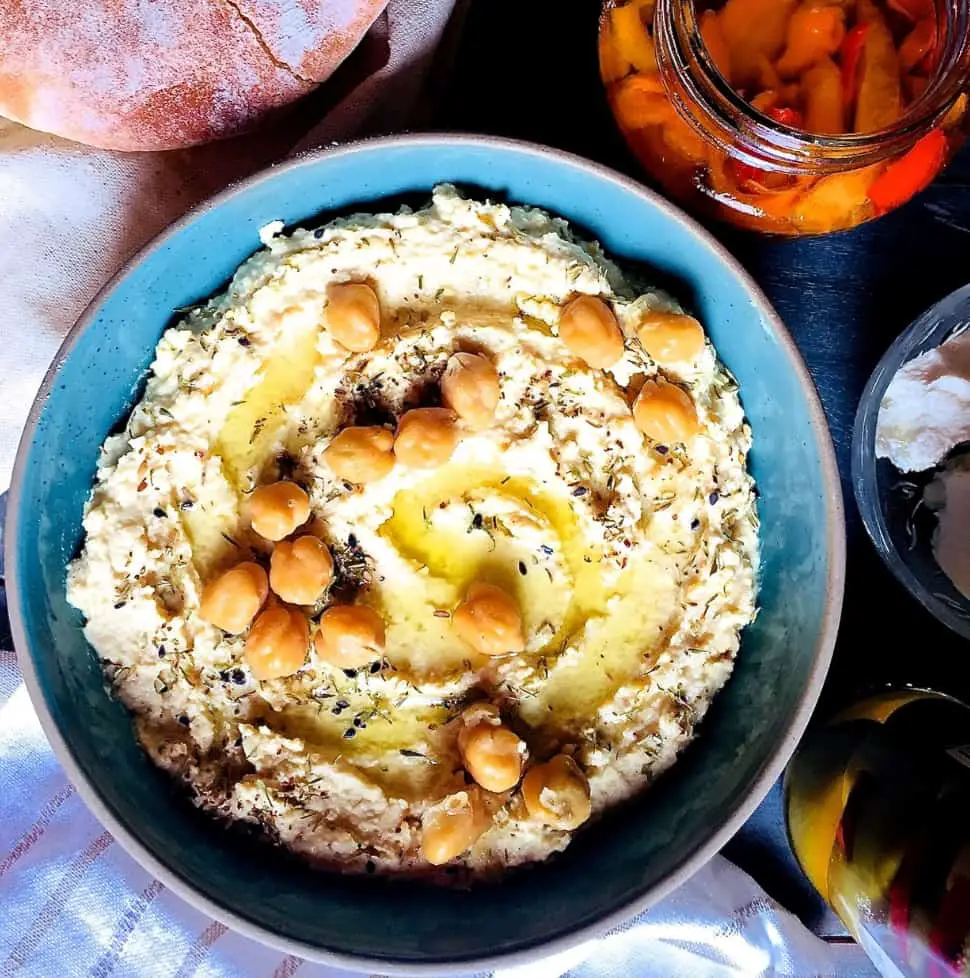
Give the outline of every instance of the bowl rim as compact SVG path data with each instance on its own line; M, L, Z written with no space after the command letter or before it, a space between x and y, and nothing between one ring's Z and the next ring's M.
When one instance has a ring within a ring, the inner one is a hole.
M64 339L43 380L32 405L18 448L11 482L9 517L5 543L9 611L15 648L27 691L55 755L91 812L105 826L134 860L196 909L250 939L316 963L393 975L455 975L512 967L562 953L602 936L668 895L706 864L749 818L781 774L805 730L818 699L834 652L844 593L846 549L843 499L833 442L817 390L796 345L778 315L747 271L705 228L659 194L615 170L572 153L532 142L487 135L434 132L373 137L316 150L265 168L196 205L131 256L94 296ZM566 167L580 170L640 197L700 240L743 284L755 308L774 333L805 396L820 463L826 509L826 547L828 559L825 607L808 682L778 741L729 817L706 839L684 854L676 869L652 887L588 924L511 951L476 957L426 963L334 951L282 935L240 915L195 889L188 879L159 859L118 819L83 772L46 703L27 640L16 556L20 534L20 513L27 457L45 403L63 364L105 301L129 273L197 217L285 171L314 166L322 159L402 147L434 146L445 149L475 146L539 157L552 157Z
M970 283L956 289L926 309L896 337L879 360L863 390L854 420L850 459L853 494L868 536L882 560L894 576L921 605L940 622L965 639L970 639L970 620L957 612L934 594L901 558L889 530L882 507L878 500L875 443L879 415L884 397L891 382L900 369L925 351L921 349L937 329L959 309L970 310ZM958 323L950 323L943 338L928 349L934 349L951 337Z

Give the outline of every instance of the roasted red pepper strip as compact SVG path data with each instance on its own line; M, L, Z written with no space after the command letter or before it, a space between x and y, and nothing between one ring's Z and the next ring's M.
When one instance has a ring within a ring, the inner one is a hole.
M776 122L794 128L801 128L804 123L802 113L796 109L788 107L773 107L767 111L767 115Z
M869 190L868 196L879 214L884 213L904 203L930 183L944 162L947 145L946 137L942 129L934 129L915 144L906 154L890 165L873 183Z
M869 28L868 23L860 23L847 32L841 48L841 63L843 94L844 103L847 108L854 103L858 93L859 81L859 69L861 58Z

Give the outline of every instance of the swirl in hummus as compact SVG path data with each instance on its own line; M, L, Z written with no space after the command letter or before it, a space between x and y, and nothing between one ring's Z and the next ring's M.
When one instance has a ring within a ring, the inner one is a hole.
M467 200L444 185L425 210L353 217L285 236L279 223L263 229L264 248L240 267L227 291L164 332L146 388L123 433L107 440L86 514L84 548L69 570L69 593L116 694L133 714L139 739L154 761L189 786L197 805L226 818L251 823L314 863L348 871L482 876L563 850L580 824L642 790L673 763L731 671L742 628L755 617L757 547L754 485L745 468L750 437L734 383L696 322L662 292L637 290L597 246L578 242L565 223L537 210Z

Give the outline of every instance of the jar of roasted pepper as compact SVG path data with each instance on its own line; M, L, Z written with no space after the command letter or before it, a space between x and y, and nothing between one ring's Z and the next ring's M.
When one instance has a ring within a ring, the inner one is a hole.
M652 176L672 195L698 209L746 228L781 235L821 234L849 228L892 211L930 183L967 135L970 76L970 0L711 0L607 0L602 13L599 43L601 70L611 106L629 144Z

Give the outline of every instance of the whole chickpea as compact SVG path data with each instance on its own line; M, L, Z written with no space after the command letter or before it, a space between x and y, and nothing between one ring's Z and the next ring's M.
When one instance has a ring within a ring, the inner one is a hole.
M303 535L290 542L284 541L277 543L271 556L269 580L272 590L284 601L297 605L312 605L317 601L331 582L333 575L333 561L327 546L313 535Z
M270 541L280 541L307 521L310 515L309 497L301 487L292 482L284 480L257 488L252 494L250 502L251 526L261 536Z
M463 422L476 429L483 429L493 422L499 399L499 380L496 368L486 357L476 354L459 352L450 356L441 380L442 399L445 406L453 410Z
M260 565L247 561L236 565L205 585L201 595L199 613L202 618L221 629L232 634L239 634L248 627L264 603L268 593L268 585L266 573Z
M454 411L446 408L418 408L406 412L400 419L394 445L394 454L402 464L415 468L430 468L443 464L449 460L458 442L457 417Z
M306 617L300 610L277 604L263 611L253 624L245 644L244 657L255 679L262 681L289 676L299 670L306 660L309 640L309 629Z
M654 310L646 313L637 327L637 336L644 349L654 361L664 364L693 360L705 347L705 338L703 329L698 321L693 317L682 314Z
M363 484L381 479L389 473L394 465L394 435L382 427L347 427L337 434L323 452L323 457L337 478L355 484Z
M622 333L612 310L603 300L591 295L580 295L569 302L561 311L559 321L559 337L571 352L583 359L592 367L599 369L610 367L622 358L624 350L624 342Z
M633 405L633 416L636 427L645 435L654 441L667 445L686 442L700 431L695 406L688 393L679 387L664 380L648 380L644 384Z
M320 658L332 665L342 668L359 668L379 658L383 652L385 643L385 627L381 616L374 610L364 605L344 605L331 607L322 616L314 640L315 649Z
M331 335L340 345L353 352L366 352L374 348L380 337L381 314L379 300L373 288L363 283L333 283L327 289L328 302L325 311L327 327Z
M512 597L499 587L478 581L470 586L463 601L454 612L452 620L455 631L459 638L477 652L489 656L498 656L514 652L521 652L525 646L521 614Z
M522 795L525 806L531 817L556 829L572 830L584 823L591 815L590 788L586 777L572 758L560 753L547 762L531 768L526 774L522 784Z
M466 770L483 789L498 793L509 790L518 784L526 754L526 745L514 732L502 724L497 710L489 711L478 709L477 705L466 710L462 717L462 727L458 734L458 748Z
M464 790L453 793L427 810L422 820L422 853L429 863L436 866L449 862L470 848L491 825L491 816L478 787L472 786Z

